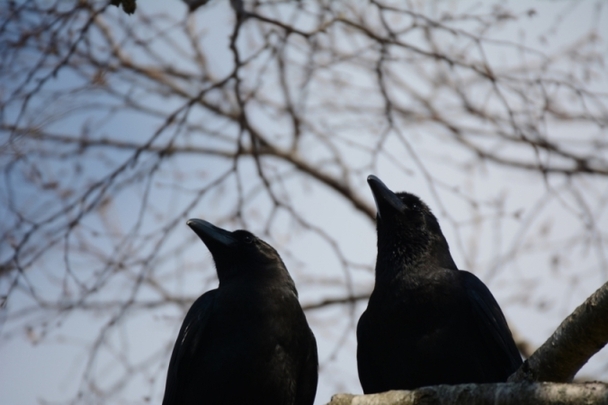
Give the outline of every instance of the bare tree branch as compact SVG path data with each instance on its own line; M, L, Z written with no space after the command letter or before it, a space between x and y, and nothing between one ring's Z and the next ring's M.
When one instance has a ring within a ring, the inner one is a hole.
M411 391L390 391L385 393L360 396L345 394L334 395L329 405L443 405L504 405L510 404L533 405L572 405L584 403L591 404L602 404L608 400L608 385L603 383L568 384L542 383L526 384L503 383L499 384L485 384L445 385L426 387Z
M576 374L587 361L608 343L608 283L601 287L560 324L558 328L549 339L528 358L520 368L509 378L509 382L529 382L538 381L561 382L571 382Z

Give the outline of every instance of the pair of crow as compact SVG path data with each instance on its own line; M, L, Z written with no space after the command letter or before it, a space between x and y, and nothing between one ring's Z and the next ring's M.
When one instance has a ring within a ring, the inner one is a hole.
M441 384L501 382L517 369L522 361L502 312L488 288L474 274L458 270L436 218L425 203L413 194L392 192L373 174L367 180L376 202L378 246L374 289L357 326L357 354L359 378L364 392L371 393ZM316 341L299 303L296 287L276 250L249 232L242 230L229 232L200 219L190 219L188 224L207 246L213 256L219 280L219 287L206 293L196 300L187 314L180 331L170 361L163 405L226 404L252 403L284 405L308 405L313 403L317 389L318 369Z

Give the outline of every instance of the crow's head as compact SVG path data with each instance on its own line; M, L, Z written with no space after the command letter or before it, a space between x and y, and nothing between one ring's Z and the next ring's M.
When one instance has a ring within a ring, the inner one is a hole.
M418 197L412 194L404 192L393 193L377 176L371 175L366 178L373 194L377 209L378 255L386 260L397 261L406 265L423 261L450 268L456 268L449 252L449 248L438 222L428 206Z
M271 246L248 231L242 230L231 232L215 226L208 222L200 219L189 219L186 224L200 237L211 253L215 263L220 284L237 278L243 280L252 279L250 280L282 279L293 284L284 264L276 250Z

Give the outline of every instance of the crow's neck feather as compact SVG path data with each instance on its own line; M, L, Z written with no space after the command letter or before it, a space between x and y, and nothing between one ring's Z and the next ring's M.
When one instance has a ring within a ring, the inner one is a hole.
M428 273L430 268L445 268L458 270L450 254L447 242L442 235L430 235L426 233L419 233L415 235L411 235L404 231L399 237L383 238L383 233L379 232L378 245L378 252L376 264L376 282L390 282L397 276L408 276L415 277L422 273Z

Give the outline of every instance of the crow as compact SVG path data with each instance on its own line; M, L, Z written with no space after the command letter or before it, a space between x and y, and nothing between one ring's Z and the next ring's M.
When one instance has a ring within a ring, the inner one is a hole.
M316 394L318 375L318 360L316 341L300 305L295 285L279 255L273 247L244 229L230 232L199 219L190 219L187 223L202 240L213 256L220 286L207 292L197 299L189 310L179 332L169 363L163 405L269 404L284 405L312 405Z
M367 179L375 200L377 209L377 256L375 272L375 285L367 306L357 325L357 360L360 383L365 394L399 389L410 390L424 386L445 384L504 382L521 364L522 360L500 307L487 287L473 274L458 269L450 254L449 247L436 218L425 203L416 196L408 193L392 193L377 176L370 175Z

